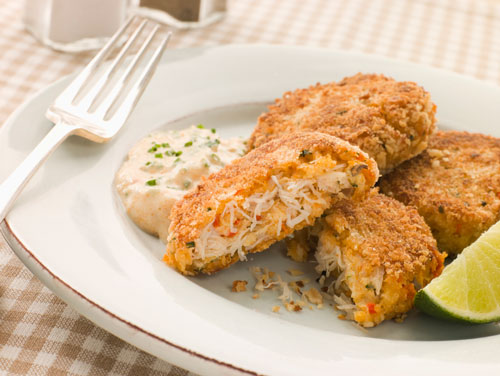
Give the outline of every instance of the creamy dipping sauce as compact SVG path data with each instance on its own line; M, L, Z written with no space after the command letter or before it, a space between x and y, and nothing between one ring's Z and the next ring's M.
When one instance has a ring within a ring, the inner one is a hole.
M235 138L224 140L219 138L215 129L205 129L201 124L184 130L175 130L160 132L149 135L137 143L129 152L126 160L117 173L115 179L116 188L129 216L140 228L149 233L159 237L162 241L166 242L170 211L175 202L183 197L187 191L195 187L200 181L202 176L207 176L222 169L225 165L244 154L246 147L244 141L239 138Z

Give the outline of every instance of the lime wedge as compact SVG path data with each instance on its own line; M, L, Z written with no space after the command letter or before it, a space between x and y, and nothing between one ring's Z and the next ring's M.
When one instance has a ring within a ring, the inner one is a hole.
M475 323L486 323L500 320L500 220L462 252L456 259L445 268L442 274L417 293L415 299L415 306L422 311L439 318L456 321Z

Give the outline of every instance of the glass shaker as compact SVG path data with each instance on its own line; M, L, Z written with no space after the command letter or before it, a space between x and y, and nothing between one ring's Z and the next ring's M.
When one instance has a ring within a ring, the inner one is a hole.
M159 22L172 26L178 29L197 28L204 27L221 19L225 14L227 10L227 0L132 0L131 5L131 9L132 13L139 14L154 19Z
M46 45L54 49L67 52L76 52L101 48L107 40L119 28L126 18L128 0L25 0L24 22L27 29L39 40Z

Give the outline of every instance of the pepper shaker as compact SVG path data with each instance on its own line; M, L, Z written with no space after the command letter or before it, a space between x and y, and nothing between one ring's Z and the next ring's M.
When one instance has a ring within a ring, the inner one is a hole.
M227 0L135 0L133 3L133 12L148 17L165 24L170 25L178 29L197 28L203 27L219 20L224 16L227 10Z

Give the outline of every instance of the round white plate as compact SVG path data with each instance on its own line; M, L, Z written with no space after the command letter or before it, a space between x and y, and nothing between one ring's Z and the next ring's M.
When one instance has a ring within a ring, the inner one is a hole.
M129 122L115 139L103 146L75 137L68 139L40 170L13 207L2 227L4 235L19 257L38 278L69 304L98 325L140 348L177 365L202 374L320 374L324 373L387 374L421 374L423 365L434 373L468 373L471 369L498 370L500 361L497 355L500 327L495 325L468 326L438 321L413 311L403 324L387 322L365 333L347 322L339 320L333 308L292 313L283 309L277 314L271 311L272 306L279 303L274 292L263 292L260 299L252 299L253 292L231 293L230 288L233 279L247 279L251 288L254 282L248 270L249 266L266 266L285 277L287 268L304 269L314 281L313 264L297 264L285 257L280 245L213 276L186 278L162 264L163 245L134 226L125 215L113 187L113 177L130 147L145 134L161 128L179 128L198 123L217 128L223 136L248 136L265 106L286 91L320 82L329 82L357 72L380 72L401 80L416 81L430 91L438 107L439 126L500 135L500 88L448 72L382 58L320 49L268 46L226 46L168 52ZM44 117L45 109L71 79L65 78L42 91L20 108L3 127L0 138L0 182L52 127Z

